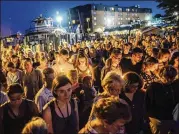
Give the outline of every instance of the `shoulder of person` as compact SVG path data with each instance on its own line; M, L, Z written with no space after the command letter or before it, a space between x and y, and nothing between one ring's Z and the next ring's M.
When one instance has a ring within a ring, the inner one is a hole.
M43 108L43 112L44 111L48 109L50 109L50 108L54 103L55 102L53 98L51 101L50 101L46 104L45 105Z

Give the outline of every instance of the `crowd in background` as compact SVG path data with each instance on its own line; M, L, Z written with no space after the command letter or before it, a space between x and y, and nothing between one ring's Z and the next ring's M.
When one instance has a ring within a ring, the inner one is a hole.
M18 134L22 133L45 134L49 133L54 134L124 134L179 134L179 32L175 31L162 37L154 34L143 36L137 34L126 39L116 36L109 36L89 41L84 41L69 45L65 43L56 50L51 46L49 46L49 52L40 50L32 51L29 47L28 49L8 47L3 49L1 53L0 70L0 134Z

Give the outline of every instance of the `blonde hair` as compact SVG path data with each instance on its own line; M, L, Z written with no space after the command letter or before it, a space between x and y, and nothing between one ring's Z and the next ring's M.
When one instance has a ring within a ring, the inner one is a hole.
M34 117L33 119L32 117L32 120L26 124L22 131L22 134L47 134L48 133L47 128L47 126L45 122L42 118L38 117Z
M121 76L117 73L113 71L109 71L111 72L108 72L102 81L102 86L104 89L104 91L109 92L112 90L115 85L114 86L114 82L116 82L116 81L122 84L123 84L123 80Z

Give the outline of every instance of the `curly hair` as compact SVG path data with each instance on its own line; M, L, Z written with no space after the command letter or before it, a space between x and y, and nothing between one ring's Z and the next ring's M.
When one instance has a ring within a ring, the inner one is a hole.
M109 125L110 124L111 124L117 120L122 119L120 120L125 120L127 122L131 120L131 114L129 106L128 107L127 103L123 103L123 102L118 99L120 98L114 97L110 97L108 98L103 98L97 101L98 102L94 104L94 114L97 118L101 119L105 119Z
M123 80L121 76L115 72L114 71L108 72L102 81L102 87L105 89L103 90L109 93L111 92L112 89L113 91L114 85L115 87L114 82L118 81L119 83L123 84Z
M27 123L23 130L22 129L22 134L47 134L48 133L47 128L47 126L45 122L42 118L38 117L33 117L31 121Z

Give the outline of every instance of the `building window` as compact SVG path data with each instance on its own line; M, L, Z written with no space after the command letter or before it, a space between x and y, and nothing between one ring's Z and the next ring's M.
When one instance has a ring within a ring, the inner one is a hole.
M118 8L119 11L122 11L122 8Z
M96 20L96 17L94 17L94 20Z
M127 9L125 10L129 12L130 10L131 9Z
M96 22L94 22L94 25L96 25Z
M123 18L120 19L123 20Z
M131 10L134 12L134 9Z
M127 19L130 20L130 18Z

